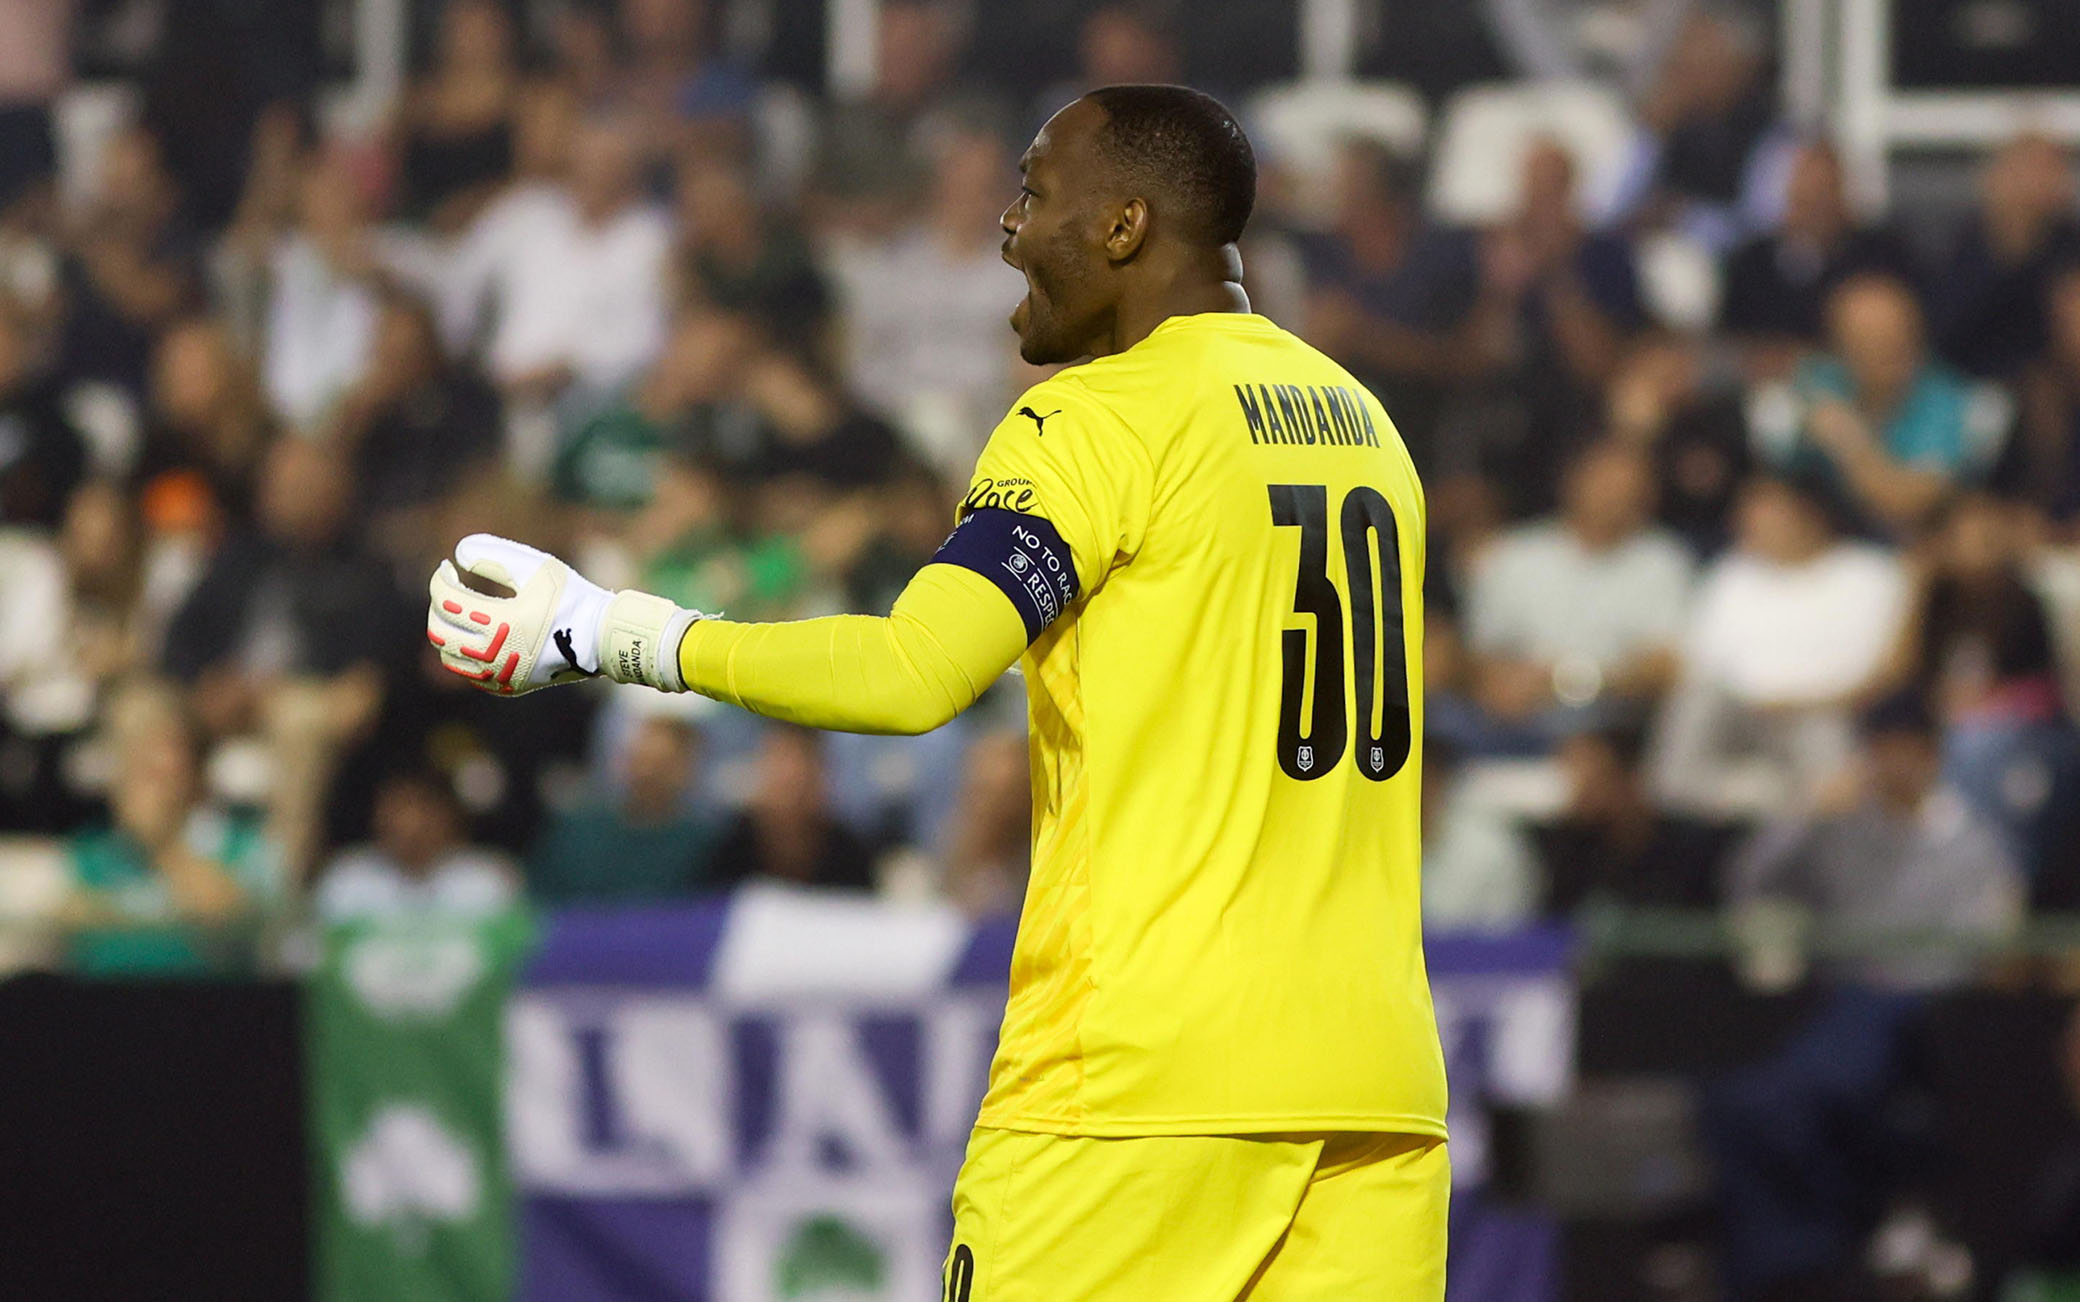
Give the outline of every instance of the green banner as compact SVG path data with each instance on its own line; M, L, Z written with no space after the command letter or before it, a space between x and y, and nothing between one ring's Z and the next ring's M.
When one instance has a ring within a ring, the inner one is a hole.
M322 1302L501 1302L512 1295L514 1262L513 1198L502 1138L503 1012L516 970L532 943L532 922L517 913L489 920L425 917L352 923L332 928L324 936L323 961L309 982L305 1001L306 1055L314 1151L314 1295Z

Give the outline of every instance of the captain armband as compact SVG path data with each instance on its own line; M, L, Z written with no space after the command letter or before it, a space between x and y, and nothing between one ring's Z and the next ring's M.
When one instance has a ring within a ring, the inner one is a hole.
M934 562L958 566L982 575L1000 589L1015 606L1024 624L1029 645L1079 596L1079 584L1069 548L1052 524L1043 518L1000 508L981 508L967 513L933 558Z

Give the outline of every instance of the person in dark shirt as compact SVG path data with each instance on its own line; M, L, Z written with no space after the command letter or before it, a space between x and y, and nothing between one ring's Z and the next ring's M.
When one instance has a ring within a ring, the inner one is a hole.
M2006 378L2042 351L2047 338L2046 297L2052 277L2062 266L2080 256L2080 224L2073 219L2074 181L2071 160L2063 147L2042 136L2024 135L2010 142L1991 158L1982 174L1980 211L1965 231L1936 287L1932 311L1938 348L1953 363L1975 375Z
M28 525L54 529L62 518L68 498L86 472L85 444L64 414L53 385L32 371L24 332L12 311L0 304L0 525Z
M2069 908L2080 901L2080 738L2068 715L2049 613L2030 581L2022 530L2013 507L1987 494L1970 494L1951 505L1933 536L1888 684L1911 690L1944 722L1944 778L2005 836L2040 905Z
M2047 347L2025 373L2019 387L2023 413L2017 434L1995 475L2002 493L2027 502L2046 515L2062 533L2072 534L2080 523L2080 265L2063 269L2051 282L2047 298Z
M409 616L384 566L352 545L346 532L352 486L338 451L299 439L283 439L269 450L258 497L258 528L235 535L220 548L168 628L162 655L165 672L188 686L195 711L214 738L257 736L270 747L272 823L292 871L302 873L315 863L329 811L343 799L332 784L341 759L377 726L388 690L387 676L410 651Z
M765 354L752 365L746 377L746 394L760 415L765 435L759 452L743 469L754 481L806 481L824 492L840 494L885 482L901 451L893 428L856 405L831 376L800 355L777 351Z
M1645 740L1641 728L1612 727L1575 734L1562 744L1557 757L1569 785L1569 800L1558 820L1534 828L1534 838L1547 872L1547 911L1562 917L1584 903L1600 901L1639 906L1699 908L1716 905L1719 868L1737 833L1734 829L1660 811L1650 800L1639 764Z
M157 139L140 127L119 132L104 146L96 201L84 216L59 273L64 314L57 367L65 382L88 380L115 384L135 398L143 395L155 334L195 302L199 243L180 217L180 194L164 163Z
M1803 145L1794 157L1787 182L1782 219L1775 230L1739 245L1727 262L1719 328L1743 341L1751 350L1770 354L1755 360L1769 369L1786 370L1799 351L1818 345L1826 332L1823 305L1833 287L1863 272L1888 272L1911 284L1918 279L1909 253L1893 232L1881 226L1858 226L1847 204L1841 160L1830 143L1815 141Z
M255 375L235 354L223 326L207 317L192 317L173 324L160 339L153 358L151 414L133 476L148 489L154 480L191 475L207 486L212 508L242 527L250 523L260 465L274 433Z
M1469 289L1476 275L1467 241L1424 228L1412 178L1390 151L1373 143L1352 143L1339 156L1333 220L1328 230L1302 239L1300 246L1308 276L1304 336L1356 373L1389 404L1419 466L1431 464L1427 439L1446 385L1468 374L1474 354L1455 333L1470 306Z
M504 7L492 0L454 0L442 10L436 65L405 101L399 164L401 217L429 223L436 232L453 233L462 230L512 171L514 154L513 111L521 87L510 20Z
M682 721L654 716L638 723L628 738L615 765L622 790L614 797L589 801L556 814L528 856L527 877L530 895L546 903L636 902L680 897L715 885L718 829L712 820L689 805L699 755L697 734Z
M863 891L873 888L873 864L869 848L831 813L821 736L810 730L789 725L773 725L767 730L757 761L757 782L751 801L729 826L714 854L719 879L734 885L754 880Z
M479 375L445 357L436 323L426 303L389 290L383 295L366 374L341 404L331 435L349 453L359 489L360 533L378 552L397 557L415 555L432 540L426 508L442 500L476 468L498 456L501 445L501 409L496 391Z
M1617 235L1587 231L1577 210L1575 160L1564 146L1548 138L1533 144L1526 153L1521 200L1510 218L1476 235L1478 284L1464 329L1472 364L1470 378L1438 429L1437 444L1469 457L1501 487L1513 514L1537 514L1552 508L1561 465L1592 435L1600 423L1605 388L1622 359L1627 342L1644 321L1631 247ZM1447 474L1461 467L1439 466Z
M1767 38L1752 16L1725 5L1698 5L1675 34L1638 111L1644 127L1617 202L1622 221L1636 229L1673 225L1715 251L1724 251L1742 234L1755 206L1756 179L1779 134L1773 87L1767 78Z
M832 296L805 237L790 219L763 209L743 168L719 162L690 163L680 169L677 200L683 239L680 254L691 300L756 321L774 340L791 349L809 350L821 344Z

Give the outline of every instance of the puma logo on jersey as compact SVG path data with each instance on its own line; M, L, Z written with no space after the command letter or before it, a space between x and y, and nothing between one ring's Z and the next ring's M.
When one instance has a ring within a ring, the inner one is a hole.
M1044 429L1045 421L1061 413L1061 408L1044 415L1038 414L1029 406L1021 406L1015 414L1021 415L1033 420L1036 426L1036 436L1044 436Z

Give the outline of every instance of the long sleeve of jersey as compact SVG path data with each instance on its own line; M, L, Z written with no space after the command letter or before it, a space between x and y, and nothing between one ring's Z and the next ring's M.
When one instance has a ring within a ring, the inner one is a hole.
M938 728L966 708L1020 656L1030 639L1020 612L997 584L971 569L934 562L915 575L886 617L843 615L775 623L742 623L718 619L700 620L690 627L679 648L680 670L688 689L762 715L817 728L864 733L915 734Z

